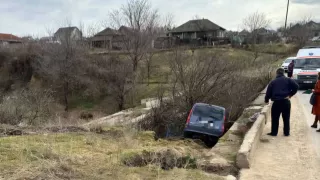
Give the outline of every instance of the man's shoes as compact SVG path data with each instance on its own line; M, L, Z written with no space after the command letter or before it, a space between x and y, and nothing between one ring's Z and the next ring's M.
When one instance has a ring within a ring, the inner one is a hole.
M273 136L278 136L273 134L271 134L273 133L269 133L266 135Z
M289 134L284 134L284 136L288 137L289 136L291 135Z
M320 129L319 129L315 132L320 132Z
M313 124L311 127L313 128L317 128L317 124Z

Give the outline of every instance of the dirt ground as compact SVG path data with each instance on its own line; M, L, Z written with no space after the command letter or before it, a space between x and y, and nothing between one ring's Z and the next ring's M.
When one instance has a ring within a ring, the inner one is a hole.
M316 154L314 146L312 144L312 138L309 129L310 128L305 121L306 115L302 109L302 105L295 96L291 101L292 105L291 120L291 136L287 137L283 136L283 126L282 119L280 119L280 123L279 132L277 137L270 137L265 135L271 131L271 122L269 121L264 130L259 146L255 153L255 157L251 168L243 171L241 175L241 179L246 180L315 180L320 179L320 159Z

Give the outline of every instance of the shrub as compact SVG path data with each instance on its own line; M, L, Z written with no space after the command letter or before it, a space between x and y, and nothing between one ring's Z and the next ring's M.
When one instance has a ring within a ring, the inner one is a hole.
M269 72L273 69L267 64L272 64L274 59L268 59L262 56L253 62L249 56L248 59L227 59L219 54L211 54L189 55L182 51L177 51L171 56L172 84L171 90L172 98L171 102L162 102L159 107L153 109L149 116L142 120L139 124L142 129L155 131L159 137L165 137L168 135L181 135L183 130L188 113L194 104L199 102L218 105L226 108L228 116L228 123L226 128L228 129L241 114L244 109L252 102L265 87L270 80Z
M26 89L22 89L8 95L4 97L2 102L0 105L0 123L16 125L20 123L34 125L38 125L44 122L48 121L53 114L52 112L51 105L53 101L52 96L52 92L48 90L44 91Z

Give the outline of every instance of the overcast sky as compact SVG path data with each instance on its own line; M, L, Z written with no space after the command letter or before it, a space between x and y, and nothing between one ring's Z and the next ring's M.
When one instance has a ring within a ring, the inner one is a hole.
M81 22L85 25L91 25L102 21L106 19L107 15L110 10L119 8L122 4L127 2L127 0L0 0L0 33L9 33L21 36L29 35L38 36L42 36L46 35L47 29L56 30L62 24L65 19L69 19L75 27ZM229 30L240 30L243 18L256 11L263 12L272 20L271 28L275 29L284 24L287 0L150 0L153 7L158 9L160 13L164 15L171 12L174 16L174 21L177 26L191 19L196 15L202 18L206 18ZM291 0L288 22L294 22L306 16L312 16L315 21L320 21L320 0Z

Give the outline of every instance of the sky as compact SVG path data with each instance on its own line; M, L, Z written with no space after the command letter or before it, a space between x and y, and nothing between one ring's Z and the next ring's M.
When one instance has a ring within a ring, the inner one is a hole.
M21 36L25 36L29 35L39 37L45 36L50 32L54 32L60 27L66 24L66 19L74 26L79 26L80 22L85 28L91 26L100 27L101 22L107 22L109 12L115 9L119 9L128 0L0 0L0 33L7 33ZM270 28L275 29L280 26L284 25L287 4L287 0L149 0L153 8L156 8L163 17L170 12L174 17L173 21L176 27L186 22L196 16L208 19L222 27L228 30L242 30L242 26L243 18L257 11L266 14L267 18L271 20ZM290 5L288 22L295 22L307 17L311 17L316 21L320 22L320 0L290 0Z

